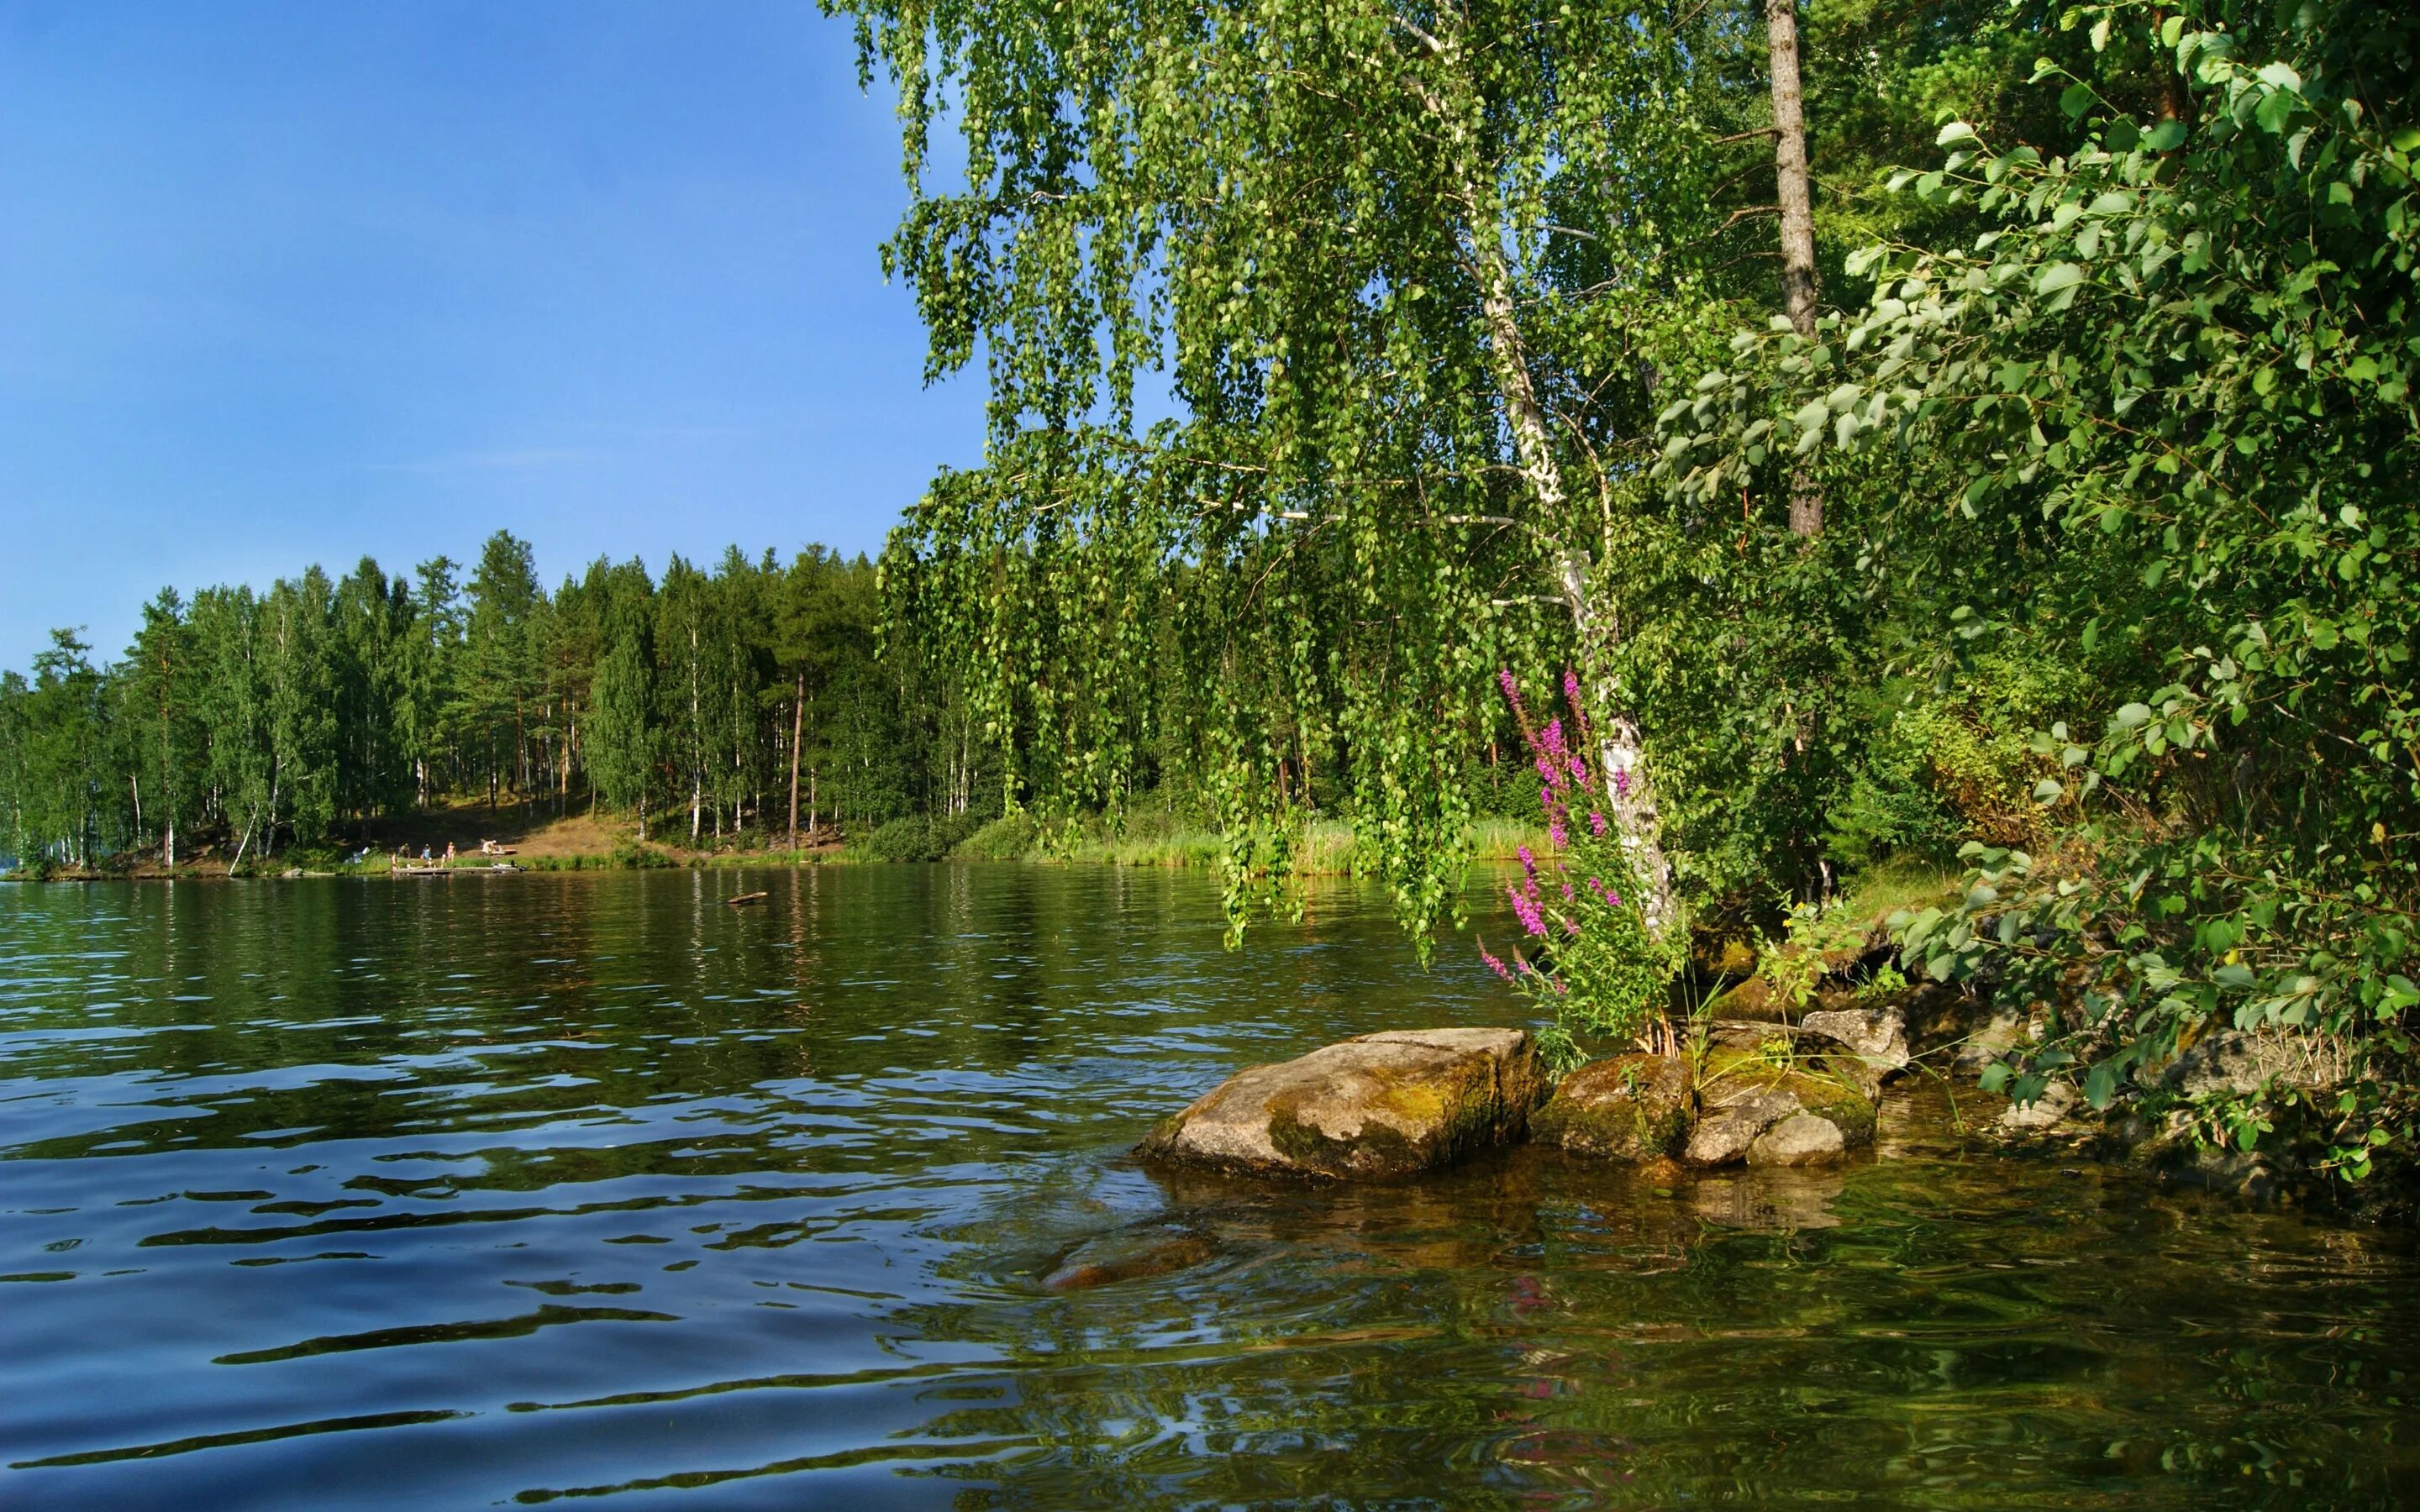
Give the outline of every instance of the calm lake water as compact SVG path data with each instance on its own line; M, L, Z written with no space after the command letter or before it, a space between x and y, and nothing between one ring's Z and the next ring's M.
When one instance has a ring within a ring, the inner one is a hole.
M1155 1179L1122 1155L1149 1124L1237 1068L1378 1027L1516 1020L1457 943L1423 976L1375 900L1342 890L1227 954L1208 878L1180 872L943 867L0 889L0 1507L476 1506L583 1498L636 1506L1661 1506L1689 1503L1934 1507L2395 1506L2420 1504L2420 1261L2410 1240L2160 1190L2099 1167L1964 1155L1937 1097L1894 1100L1885 1160L1822 1176L1730 1177L1662 1192L1521 1150L1410 1190L1299 1191ZM1076 1244L1148 1249L1158 1240L1198 1263L1073 1292L1039 1281ZM733 910L721 898L761 887L767 906Z

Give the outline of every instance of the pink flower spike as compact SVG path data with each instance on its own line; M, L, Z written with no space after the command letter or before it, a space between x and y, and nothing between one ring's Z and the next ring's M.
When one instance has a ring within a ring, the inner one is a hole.
M1607 831L1607 823L1602 812L1592 810L1589 817L1590 826L1593 836L1600 839L1604 838Z
M1559 849L1566 848L1568 841L1568 835L1562 814L1558 810L1551 819L1549 829L1549 838L1552 844Z
M1574 938L1577 938L1581 933L1580 925L1575 920L1567 917L1563 920L1567 934Z
M1629 771L1625 768L1617 770L1613 775L1613 785L1618 795L1626 798L1630 791L1631 781Z
M1533 936L1544 938L1548 933L1537 903L1532 899L1519 892L1508 889L1508 895L1516 915L1520 919L1526 932Z
M1510 980L1511 973L1503 962L1487 950L1481 942L1477 950L1483 963L1500 979Z

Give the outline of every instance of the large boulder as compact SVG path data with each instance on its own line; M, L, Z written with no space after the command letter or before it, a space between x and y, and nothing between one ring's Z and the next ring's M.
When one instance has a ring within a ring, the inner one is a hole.
M1474 1150L1521 1138L1545 1088L1530 1036L1520 1029L1450 1028L1374 1033L1342 1041L1285 1063L1248 1068L1154 1129L1135 1151L1145 1160L1245 1174L1370 1180L1399 1180L1441 1166Z
M1679 1057L1629 1055L1591 1063L1567 1075L1551 1099L1530 1119L1530 1135L1539 1142L1596 1158L1644 1164L1677 1152L1689 1133L1693 1100L1688 1064Z

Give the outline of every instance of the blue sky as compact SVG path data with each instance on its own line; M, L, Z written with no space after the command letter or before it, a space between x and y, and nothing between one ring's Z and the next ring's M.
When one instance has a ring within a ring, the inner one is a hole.
M905 286L882 282L876 249L904 207L896 124L885 87L860 94L850 33L805 1L619 4L605 0L283 4L0 0L0 666L23 668L53 625L85 625L100 650L115 655L156 589L288 576L315 560L339 572L366 552L393 572L442 552L462 560L499 527L529 538L550 580L600 554L664 559L822 542L870 552L939 465L976 462L983 434L980 373L924 388L923 333Z

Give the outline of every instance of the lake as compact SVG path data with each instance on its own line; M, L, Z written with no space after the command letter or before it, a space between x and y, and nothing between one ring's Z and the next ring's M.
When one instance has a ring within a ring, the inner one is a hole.
M2157 1186L2107 1167L1971 1150L1939 1088L1896 1092L1885 1105L1883 1157L1824 1174L1738 1174L1664 1188L1524 1149L1406 1189L1311 1190L1155 1177L1123 1153L1151 1125L1237 1068L1378 1027L1519 1022L1519 1008L1454 939L1423 974L1375 896L1342 885L1315 893L1307 918L1223 950L1213 879L1195 872L940 866L0 888L0 1506L25 1508L473 1506L555 1502L712 1507L1399 1506L2387 1507L2420 1503L2420 1261L2411 1239ZM1064 1292L1041 1280L1084 1243L1191 1262Z

